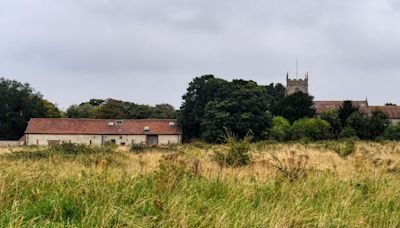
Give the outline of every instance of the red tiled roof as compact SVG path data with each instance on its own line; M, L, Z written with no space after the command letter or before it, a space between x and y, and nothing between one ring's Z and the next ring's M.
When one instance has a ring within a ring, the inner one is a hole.
M343 101L314 101L314 105L317 114L321 114L326 111L329 110L339 110L343 103ZM359 108L361 112L362 111L367 111L368 104L367 101L352 101L353 105Z
M131 119L123 120L90 119L79 119L57 118L32 118L29 122L26 132L28 134L80 134L115 135L139 135L148 134L171 135L178 135L182 134L181 128L177 125L176 120L160 119L151 119L135 120ZM174 122L176 126L170 126L170 122ZM144 130L145 126L149 128L149 132ZM109 126L109 122L113 122L113 126ZM122 122L117 123L118 121Z
M387 114L389 119L400 119L400 106L369 106L369 111L371 112L375 110L380 110L386 113Z

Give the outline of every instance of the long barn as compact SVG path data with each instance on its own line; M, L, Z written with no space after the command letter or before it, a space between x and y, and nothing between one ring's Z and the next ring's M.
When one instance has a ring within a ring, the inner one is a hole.
M78 119L56 118L32 118L29 123L25 133L26 141L26 145L35 145L44 146L65 143L72 143L92 145L102 145L106 143L110 143L120 145L143 144L155 145L170 144L178 144L182 142L182 130L178 125L176 120L156 119L131 120L133 119L117 120L95 119Z

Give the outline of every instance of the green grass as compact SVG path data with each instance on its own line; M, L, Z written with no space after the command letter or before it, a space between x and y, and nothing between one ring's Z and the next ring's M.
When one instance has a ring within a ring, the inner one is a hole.
M132 153L111 151L95 154L82 152L64 154L60 151L48 156L29 155L18 153L1 155L0 160L0 227L171 227L348 227L400 227L400 175L396 172L386 172L385 166L378 169L363 168L356 177L349 173L349 178L339 178L334 172L309 169L307 177L292 182L278 175L272 175L265 178L255 175L250 167L238 168L224 168L221 175L217 175L218 167L206 156L197 156L201 161L201 170L196 172L193 168L193 158L200 148L194 147L182 146L180 154L162 151L159 155L154 154L136 155ZM164 155L158 167L142 172L130 168L139 165L140 156L147 156L149 162L158 157ZM35 149L24 153L46 153L55 149ZM95 155L99 156L99 160L90 159ZM261 176L263 169L257 168ZM271 147L277 149L278 145Z

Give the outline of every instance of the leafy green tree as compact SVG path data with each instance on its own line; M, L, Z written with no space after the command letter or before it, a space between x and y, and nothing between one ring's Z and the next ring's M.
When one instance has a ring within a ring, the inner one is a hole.
M282 141L288 140L290 137L291 126L288 120L283 117L279 116L272 118L272 127L269 134L271 139Z
M118 100L111 99L107 99L103 105L99 106L99 107L95 112L94 116L98 119L125 119L129 118L129 116L126 111L129 105L129 103Z
M395 140L399 141L400 139L400 123L396 123L398 124L390 125L386 128L384 133L383 135L385 139L390 140Z
M202 139L208 142L219 143L224 143L226 138L225 139L225 135L227 131L231 131L233 130L228 128L233 125L231 113L228 110L232 108L232 104L228 101L212 101L207 104L205 110L205 114L202 120L201 125L201 129L203 129L201 136Z
M169 104L159 104L154 107L153 107L151 118L162 119L173 119L177 118L177 112L173 106Z
M271 126L271 115L269 111L270 101L266 86L261 86L252 81L240 80L234 80L230 82L221 79L215 78L211 75L207 75L195 79L190 83L186 93L183 97L183 103L181 107L179 118L180 122L183 127L185 138L201 138L209 142L222 142L224 139L225 127L231 132L241 138L242 138L251 130L254 134L255 139L260 139L263 132Z
M390 124L390 122L386 113L380 110L375 110L373 111L372 111L370 116L369 119L369 135L371 139L374 139L380 136L384 136L383 135L386 129Z
M329 137L330 126L328 122L317 118L302 118L304 119L296 120L293 124L291 130L292 139L296 140L297 139L307 138L310 139L315 140L319 140L328 139Z
M205 75L203 76L194 78L192 82L190 82L187 91L183 97L183 102L180 109L179 117L179 121L183 129L184 137L187 138L200 138L202 134L202 125L204 126L203 119L205 115L206 107L209 102L216 100L223 100L226 96L230 92L226 89L228 82L222 79L215 78L213 75ZM215 109L213 104L213 107L208 109Z
M29 84L23 84L14 80L9 80L4 78L0 78L0 139L6 139L13 140L18 139L23 135L29 120L36 117L54 117L58 115L58 110L54 105L47 101L43 100L42 95L31 88Z
M349 138L353 138L357 137L357 133L353 128L349 127L346 127L342 129L339 135L340 138L344 139Z
M345 100L339 110L339 117L341 121L343 127L344 126L345 126L349 117L350 116L354 113L359 112L359 108L353 105L353 102L349 100Z
M297 120L306 117L313 117L315 114L315 110L314 106L313 97L305 93L302 92L298 92L291 95L287 96L280 101L277 106L275 112L277 115L282 116L289 120L292 123Z
M218 97L213 101L209 101L206 106L204 116L202 117L201 128L201 138L209 142L215 142L220 143L224 138L224 129L226 128L231 132L241 138L245 137L249 131L253 132L255 139L260 139L263 132L271 126L271 114L267 111L268 105L265 88L252 81L234 80L226 84L226 88L220 88L225 91L230 91L230 93L220 92L220 94L226 94L223 99Z
M46 109L46 114L44 115L48 118L59 118L63 116L63 112L61 110L60 111L56 105L45 99L43 101L43 105L44 105Z
M72 105L68 108L66 112L66 116L70 118L86 118L109 119L145 119L149 118L162 119L170 119L177 118L177 112L174 107L168 104L161 104L154 106L146 105L142 105L129 102L112 99L102 100L104 99L92 99L88 102L84 102L79 105Z
M92 104L89 102L84 102L86 103L82 103L79 105L72 105L68 108L66 112L66 116L69 118L96 118L96 113L100 106L96 106Z
M285 96L285 94L286 88L281 84L280 83L276 84L271 83L270 85L266 86L267 92L267 97L269 105L268 109L271 111L274 116L277 116L277 112L276 114L275 112L279 103Z
M333 110L328 110L322 113L321 118L321 119L326 121L330 124L333 137L337 139L342 129L342 124L339 115L339 111L337 110L331 109Z
M370 138L369 125L369 121L368 117L361 113L357 111L356 111L349 116L347 120L347 126L355 130L357 137L361 139L368 139Z

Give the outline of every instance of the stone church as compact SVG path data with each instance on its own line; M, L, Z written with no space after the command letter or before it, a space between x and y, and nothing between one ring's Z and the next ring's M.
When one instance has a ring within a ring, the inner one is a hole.
M294 93L299 92L308 93L308 73L305 74L305 78L303 79L291 79L290 80L289 75L287 72L286 79L286 96L290 95Z
M353 105L359 108L360 111L366 114L370 114L373 110L380 110L384 112L388 115L389 119L392 123L400 123L400 106L370 106L367 100L353 100ZM290 79L288 73L286 76L286 96L299 92L308 93L309 91L309 77L307 72L303 79ZM318 101L314 101L314 106L316 110L317 115L321 115L324 112L328 110L338 110L341 106L343 104L343 100L329 100L321 101L316 100Z

